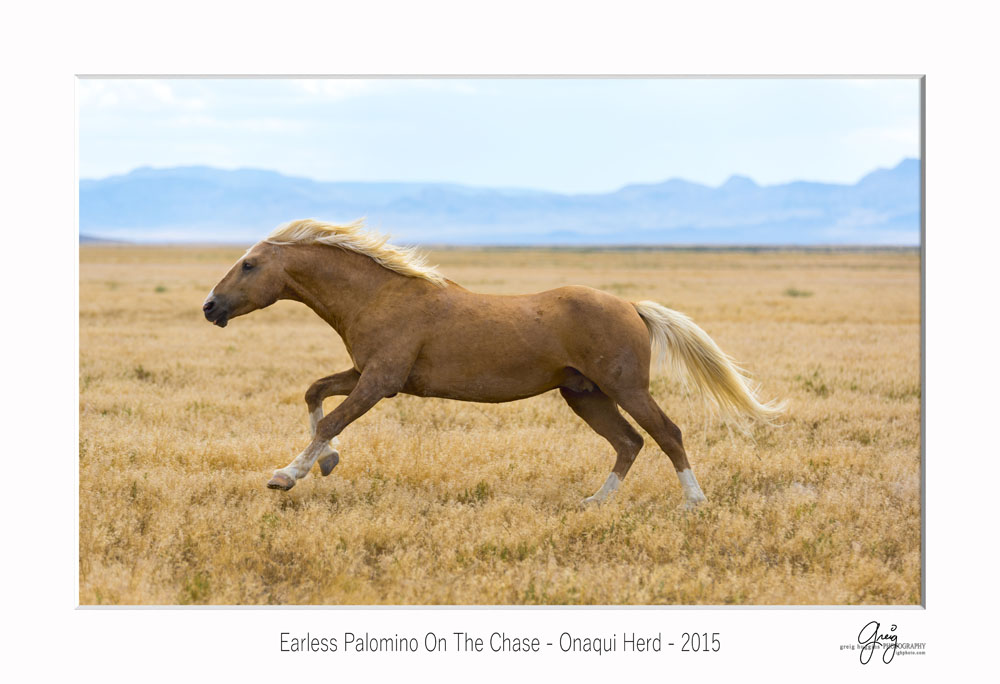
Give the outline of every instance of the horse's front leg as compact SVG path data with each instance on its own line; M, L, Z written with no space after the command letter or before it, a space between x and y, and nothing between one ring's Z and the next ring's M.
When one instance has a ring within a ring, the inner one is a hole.
M404 381L395 379L396 375L367 369L360 376L354 388L343 402L328 415L319 420L316 425L312 442L287 466L275 471L267 486L273 489L287 490L292 488L297 480L304 478L317 460L330 448L329 442L336 438L345 427L368 411L381 399L397 392Z
M322 378L313 383L306 392L305 399L309 411L311 435L315 438L319 422L323 419L323 402L326 397L350 394L357 384L360 374L357 370L353 369ZM317 459L322 476L328 476L339 462L338 439L334 437L332 443L326 443Z

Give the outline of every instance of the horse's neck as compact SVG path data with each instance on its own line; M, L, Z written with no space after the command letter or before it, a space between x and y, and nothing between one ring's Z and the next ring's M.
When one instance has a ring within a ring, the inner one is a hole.
M316 245L298 248L290 257L286 271L291 278L289 298L303 302L345 338L351 325L372 301L380 289L391 280L400 276L379 265L369 257L338 248Z

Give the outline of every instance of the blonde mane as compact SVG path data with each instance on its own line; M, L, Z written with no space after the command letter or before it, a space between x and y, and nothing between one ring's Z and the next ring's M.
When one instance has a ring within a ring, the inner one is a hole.
M383 267L409 277L422 278L440 286L447 284L445 278L435 268L426 264L426 257L412 247L398 247L388 243L388 237L365 229L363 218L345 225L336 225L311 219L305 219L288 222L279 226L266 237L264 242L275 244L313 243L339 247L367 256Z

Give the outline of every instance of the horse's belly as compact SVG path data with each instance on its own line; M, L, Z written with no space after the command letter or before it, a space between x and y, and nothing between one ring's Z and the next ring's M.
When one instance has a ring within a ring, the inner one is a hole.
M420 359L415 365L402 391L412 395L492 403L510 401L533 396L558 387L565 375L556 366L536 357L529 355L518 358L483 355L468 356L458 355L446 359L430 360Z

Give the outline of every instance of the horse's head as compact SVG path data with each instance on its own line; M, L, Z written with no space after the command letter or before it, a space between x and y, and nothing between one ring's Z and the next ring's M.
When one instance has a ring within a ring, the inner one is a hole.
M262 242L252 247L229 271L210 292L203 305L203 310L206 320L224 328L231 319L271 305L285 294L287 276L282 262L280 246Z

